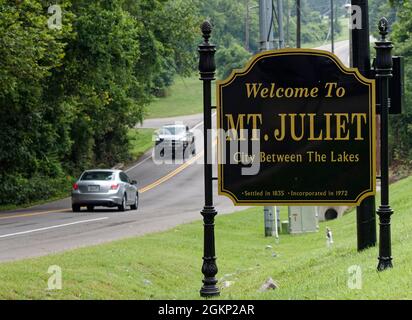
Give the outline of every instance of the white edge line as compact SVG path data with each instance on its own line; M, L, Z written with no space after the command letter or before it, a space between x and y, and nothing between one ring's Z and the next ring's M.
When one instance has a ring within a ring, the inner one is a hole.
M13 236L22 235L36 232L48 230L68 226L84 223L99 221L108 219L110 217L103 217L101 218L92 219L86 220L78 221L70 223L63 224L47 227L36 229L19 232L9 234L1 235L0 234L0 238L12 237Z
M133 166L125 170L125 172L128 172L134 169L142 164L148 160L152 158L152 155L151 155L147 157Z

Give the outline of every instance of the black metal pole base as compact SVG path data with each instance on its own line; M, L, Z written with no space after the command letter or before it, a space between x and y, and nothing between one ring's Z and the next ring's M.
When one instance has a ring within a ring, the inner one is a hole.
M203 281L204 284L200 290L200 296L205 298L209 298L216 297L220 295L220 291L218 287L216 286L217 282L218 282L216 278L212 277L205 277L205 279Z
M214 218L217 213L213 206L205 206L201 212L204 219L204 255L203 259L202 272L204 276L203 285L200 291L201 298L202 297L210 298L213 297L221 295L219 289L217 286L218 281L215 277L218 271L218 268L216 262L215 250L214 227Z
M377 211L378 216L379 214L380 221L379 225L380 231L379 238L380 236L379 245L379 256L378 258L379 262L377 268L378 271L383 271L389 268L393 268L391 253L391 237L390 224L391 216L393 212L389 205L380 205Z
M380 257L378 258L379 262L377 267L377 271L383 271L390 268L393 268L392 259L392 257Z

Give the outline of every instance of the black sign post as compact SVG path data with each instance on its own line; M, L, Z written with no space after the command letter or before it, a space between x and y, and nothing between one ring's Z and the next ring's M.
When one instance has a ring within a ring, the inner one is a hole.
M388 21L383 17L379 22L379 30L381 37L376 43L376 78L378 82L378 88L381 116L381 203L377 211L380 219L379 228L380 226L379 241L379 258L378 271L382 271L388 268L392 268L391 245L391 241L390 222L393 212L389 204L389 181L388 177L389 169L388 161L389 157L388 152L388 117L390 105L389 90L389 81L392 76L392 56L391 52L393 47L392 43L386 39L388 32Z
M360 21L356 21L356 23L361 23L361 27L359 28L352 25L350 30L351 34L350 40L351 44L351 67L355 67L359 69L360 73L369 78L375 78L371 75L370 54L370 46L369 21L368 0L352 0L350 5L357 6L360 10ZM360 251L376 245L376 216L375 197L371 196L364 199L356 209L357 225L357 245L358 251Z
M201 212L204 222L204 252L202 270L204 276L203 285L200 291L201 297L211 297L220 295L215 276L218 271L216 263L215 248L214 223L214 218L218 212L214 209L213 198L213 185L211 153L212 148L211 133L212 122L211 117L211 81L215 79L215 66L214 55L216 50L214 45L209 43L212 27L207 20L201 26L201 30L203 35L204 41L198 48L200 57L199 62L200 80L203 80L203 96L204 118L204 183L205 205Z
M234 71L228 79L217 82L217 126L220 130L218 150L219 158L219 193L229 197L237 205L293 205L358 204L367 197L375 193L375 81L363 77L357 69L346 68L334 55L326 51L303 49L285 49L264 52L255 56L244 69Z

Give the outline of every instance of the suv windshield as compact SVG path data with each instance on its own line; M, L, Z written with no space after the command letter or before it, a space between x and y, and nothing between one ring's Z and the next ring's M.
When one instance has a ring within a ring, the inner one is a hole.
M101 171L95 171L91 172L86 172L82 175L81 180L102 180L104 181L113 180L115 175L114 172Z
M170 126L172 127L164 127L159 130L159 134L164 135L177 135L183 133L185 131L185 127L177 126L179 127Z

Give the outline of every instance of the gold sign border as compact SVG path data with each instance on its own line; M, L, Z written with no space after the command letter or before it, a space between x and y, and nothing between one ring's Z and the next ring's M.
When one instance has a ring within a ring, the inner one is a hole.
M376 91L375 80L364 77L357 68L349 68L344 65L337 56L330 52L321 50L311 49L281 49L262 52L252 57L243 69L234 69L227 79L216 81L217 119L217 129L223 129L221 114L223 110L221 100L223 87L230 85L237 77L247 75L257 62L264 58L285 55L309 55L326 57L333 61L338 68L345 74L353 75L361 83L369 87L369 122L370 124L369 129L370 139L369 144L370 158L371 162L370 181L371 188L367 189L360 193L356 199L352 200L292 200L278 200L274 201L262 200L239 200L233 193L228 190L224 189L223 173L224 165L222 164L221 143L219 135L217 144L218 154L218 194L226 196L231 199L234 205L243 206L252 206L273 205L286 206L290 205L297 206L314 205L318 206L329 205L358 205L366 198L376 194Z

